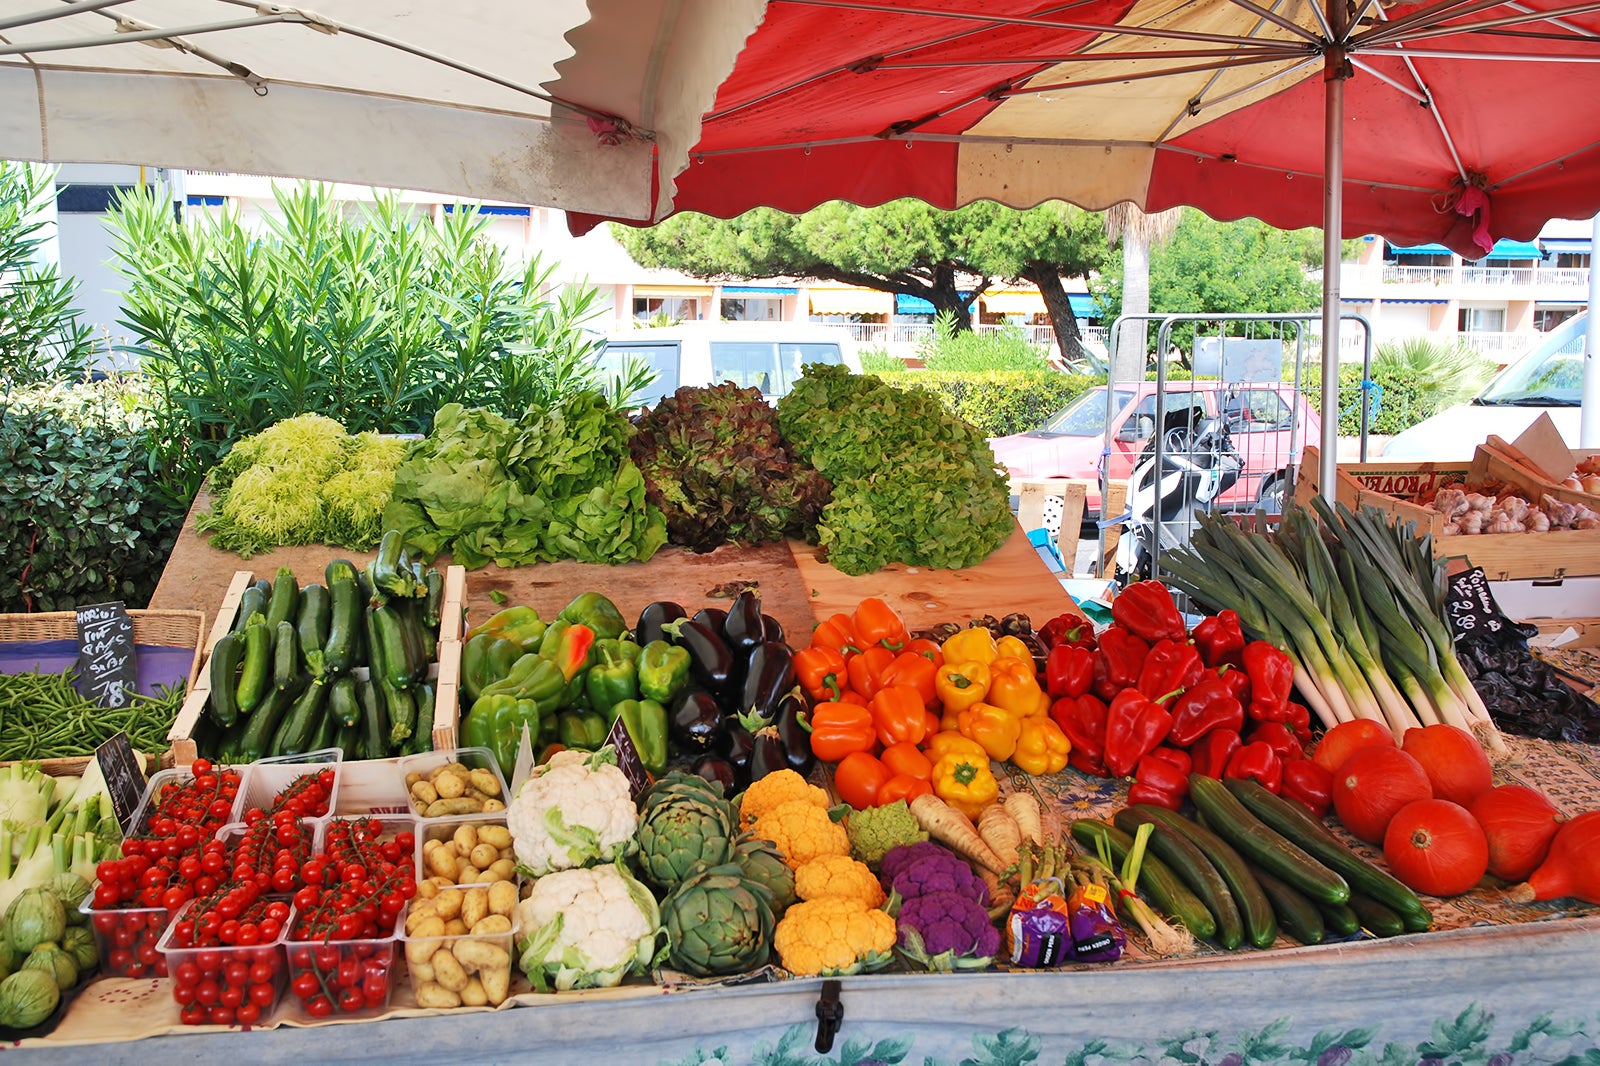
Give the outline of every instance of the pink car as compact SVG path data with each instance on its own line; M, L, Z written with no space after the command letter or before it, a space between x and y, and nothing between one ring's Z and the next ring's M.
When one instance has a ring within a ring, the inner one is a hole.
M1202 381L1168 381L1165 407L1168 417L1191 406L1199 408L1204 418L1226 413L1233 446L1244 464L1240 478L1217 502L1224 507L1250 507L1285 490L1285 466L1297 462L1304 442L1319 440L1320 417L1303 395L1297 396L1289 383L1231 383ZM1063 478L1097 480L1106 443L1106 386L1096 387L1083 394L1036 430L989 440L998 462L1007 468L1012 478ZM1116 385L1111 426L1110 477L1126 480L1155 428L1155 382L1129 382ZM1087 510L1098 515L1101 495L1097 486L1088 489Z

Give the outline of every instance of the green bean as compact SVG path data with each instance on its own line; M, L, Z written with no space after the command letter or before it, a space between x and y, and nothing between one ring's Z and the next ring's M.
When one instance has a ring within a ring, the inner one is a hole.
M0 676L0 760L62 758L90 755L103 742L119 732L126 732L134 749L155 755L167 749L166 736L184 699L185 690L182 682L171 689L161 685L154 696L135 694L123 708L104 708L84 698L73 686L74 673L71 669L60 674L34 672Z

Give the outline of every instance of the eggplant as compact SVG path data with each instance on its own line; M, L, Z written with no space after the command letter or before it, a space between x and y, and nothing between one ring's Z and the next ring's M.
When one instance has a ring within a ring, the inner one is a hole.
M665 625L688 617L687 611L678 603L671 601L655 601L645 606L641 612L634 630L634 641L642 646L656 640L667 639L663 629Z
M816 761L810 744L810 732L804 724L808 708L804 697L795 692L780 700L774 716L774 723L778 738L782 745L787 765L804 777L808 776Z
M710 752L725 728L724 713L712 695L702 690L690 689L684 693L674 705L669 720L669 739L681 749L693 753Z
M698 620L691 619L673 623L668 629L674 631L673 642L689 650L691 674L699 683L714 694L721 695L727 692L734 668L734 658L732 652L717 631Z
M754 743L749 762L749 777L752 782L760 780L769 774L789 768L784 747L775 728L768 727L760 730L754 735Z
M780 701L794 689L796 682L792 651L786 643L764 642L759 644L749 653L741 687L737 713L742 716L753 716L770 721L774 716Z
M748 772L751 753L754 746L754 735L747 729L735 722L725 722L725 727L718 736L715 746L715 752L729 761L742 775Z
M719 608L706 606L702 608L693 615L692 620L704 625L720 638L729 613Z
M785 643L785 631L777 619L769 615L763 614L762 619L764 640L770 642Z
M706 754L698 758L691 767L693 773L711 782L721 786L725 797L730 797L742 790L742 786L733 766L725 759L714 754Z
M737 657L750 652L765 639L759 592L746 588L733 600L723 622L722 634Z

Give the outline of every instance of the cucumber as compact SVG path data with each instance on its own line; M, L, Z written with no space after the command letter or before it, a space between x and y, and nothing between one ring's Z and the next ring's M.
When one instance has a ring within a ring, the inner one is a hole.
M1280 931L1302 944L1310 945L1323 942L1326 932L1325 922L1321 912L1313 902L1291 885L1259 867L1254 867L1252 871L1272 906Z
M277 572L265 611L267 624L275 630L279 622L292 621L296 618L300 591L293 571L286 567L280 567Z
M323 648L323 659L326 671L334 674L343 673L354 667L356 661L358 633L363 624L363 608L355 568L348 560L339 559L328 563L325 575L330 598L330 624L327 640Z
M328 699L328 713L343 726L355 726L360 722L361 710L356 691L356 683L354 678L347 675L343 675L331 681Z
M242 735L238 740L237 754L242 761L253 762L269 754L272 741L282 721L283 715L293 704L299 694L297 677L295 684L286 689L273 688L252 714Z
M1297 803L1278 797L1253 780L1232 779L1224 784L1228 791L1259 819L1344 878L1352 893L1361 893L1399 913L1412 931L1422 931L1431 924L1431 913L1414 892L1384 871L1377 868L1344 845L1317 819Z
M287 620L277 623L274 642L273 661L273 677L274 687L280 690L288 688L298 677L300 669L300 659L296 626Z
M213 648L208 666L208 676L210 684L209 708L212 716L220 726L227 728L240 717L236 694L237 676L243 655L243 640L236 634L230 631L219 638Z
M1148 815L1160 826L1164 826L1184 835L1202 851L1227 884L1237 906L1244 925L1247 942L1259 948L1269 948L1276 938L1277 924L1270 903L1245 861L1228 842L1207 828L1164 808L1151 805Z
M434 686L429 682L424 681L415 686L414 691L417 707L416 722L411 736L404 747L405 754L418 754L433 750L432 735L436 700Z
M1407 931L1405 921L1399 913L1382 902L1358 892L1353 894L1349 901L1349 906L1360 919L1362 927L1375 936L1384 938L1401 935Z
M370 680L357 682L357 696L362 709L360 745L362 756L368 759L385 759L390 755L389 730L386 713L378 686Z
M316 679L324 676L323 648L328 638L331 625L331 600L327 586L314 582L301 590L299 608L296 623L298 641L305 668Z
M1282 880L1309 898L1324 903L1336 904L1348 901L1350 889L1344 878L1274 830L1254 815L1217 779L1194 773L1190 780L1191 798L1210 826L1258 868Z
M1337 905L1318 905L1324 920L1326 931L1334 936L1345 937L1352 936L1359 932L1361 927L1360 918L1349 905L1349 903Z
M1244 928L1238 908L1224 880L1202 851L1187 838L1146 815L1150 805L1137 804L1116 812L1113 820L1115 825L1131 836L1139 825L1148 823L1155 827L1148 844L1148 850L1173 869L1209 910L1215 922L1217 944L1229 950L1240 948L1244 939Z
M242 633L253 617L264 614L268 595L257 585L253 584L245 589L241 596L232 629L236 633Z
M256 614L241 635L244 647L241 669L236 690L236 697L239 713L249 715L272 686L273 674L273 630L266 625L264 614Z
M1165 863L1149 852L1148 845L1140 870L1137 887L1158 910L1180 922L1190 933L1199 938L1211 938L1216 932L1215 922L1206 906ZM1071 835L1093 855L1096 840L1104 837L1114 861L1120 865L1134 845L1133 837L1110 823L1089 819L1079 819L1070 826Z
M273 737L270 747L272 756L301 754L309 750L309 743L312 738L328 692L328 685L321 681L314 681L296 698Z

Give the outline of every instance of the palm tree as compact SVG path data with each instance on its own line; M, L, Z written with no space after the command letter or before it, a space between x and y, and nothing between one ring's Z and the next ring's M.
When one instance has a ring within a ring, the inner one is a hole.
M1130 202L1120 202L1105 211L1104 224L1108 241L1114 244L1121 241L1123 261L1122 316L1149 314L1149 269L1151 248L1166 243L1174 234L1181 219L1181 209L1176 208L1148 215ZM1138 320L1124 323L1117 337L1112 338L1115 345L1112 362L1113 380L1136 380L1143 377L1146 351L1147 321Z

